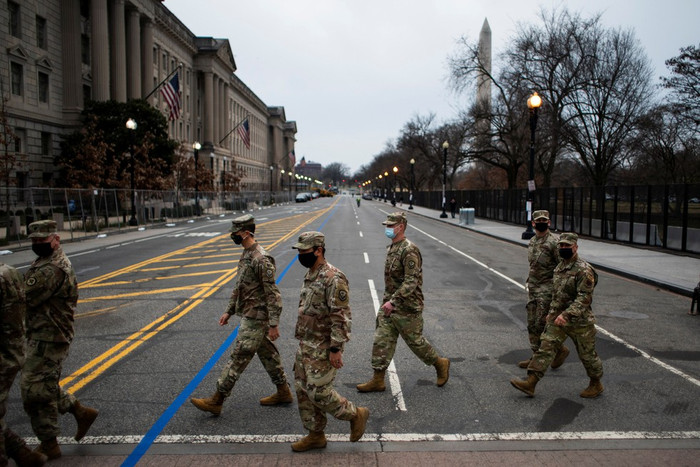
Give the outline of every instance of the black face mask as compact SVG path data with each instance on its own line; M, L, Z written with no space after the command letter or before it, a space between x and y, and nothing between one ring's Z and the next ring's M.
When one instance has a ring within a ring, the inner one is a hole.
M242 243L243 239L243 237L239 235L233 234L231 234L231 238L236 245L240 245Z
M312 252L298 254L298 259L301 265L307 268L310 268L316 263L317 257L315 256L313 251L310 251Z
M561 258L565 259L569 259L573 257L574 253L572 248L560 248L559 250L559 254Z
M549 227L548 223L544 222L536 222L535 225L535 230L542 233L547 231Z
M32 251L40 257L46 257L51 256L54 250L53 249L50 242L48 243L32 243Z

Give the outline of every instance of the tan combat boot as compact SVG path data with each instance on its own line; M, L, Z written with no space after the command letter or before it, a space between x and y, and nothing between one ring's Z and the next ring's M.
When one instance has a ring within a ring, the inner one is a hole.
M193 405L202 411L209 412L215 415L220 415L225 397L221 392L217 391L210 397L208 398L191 398L190 400Z
M352 442L356 442L363 436L369 415L369 409L364 407L358 407L356 415L350 422L351 427L350 440Z
M552 369L556 369L560 367L564 362L570 353L569 349L563 345L562 346L556 355L550 366Z
M40 445L36 448L35 448L34 452L44 455L50 460L53 460L61 457L62 453L60 447L57 442L57 440L55 437L48 440L41 441Z
M302 438L298 441L291 444L292 450L296 452L302 452L307 451L313 449L321 449L326 447L327 441L325 435L323 431L316 432L311 430L308 435Z
M266 406L272 406L276 405L292 403L294 399L289 387L286 383L281 385L277 385L277 392L267 397L260 399L260 404Z
M44 465L48 461L48 457L44 454L40 452L31 450L25 445L14 451L8 450L7 455L14 460L18 467L39 467ZM60 455L60 448L59 450L59 457Z
M594 398L601 394L605 390L599 378L590 378L589 386L579 395L584 398Z
M447 382L449 378L449 373L450 361L446 358L438 358L434 365L436 369L437 375L437 379L436 383L438 387L444 386Z
M531 361L531 359L528 359L526 360L521 361L517 364L519 368L521 368L526 369L529 365Z
M68 411L73 414L77 423L77 430L74 439L79 442L85 435L99 414L98 410L88 407L82 406L80 402L76 401L74 405Z
M539 379L534 373L528 373L528 376L526 380L512 379L510 382L515 388L525 393L530 397L534 397L535 387Z
M356 387L359 392L380 392L385 391L385 370L374 370L374 374L371 380L367 382L362 384L358 384Z

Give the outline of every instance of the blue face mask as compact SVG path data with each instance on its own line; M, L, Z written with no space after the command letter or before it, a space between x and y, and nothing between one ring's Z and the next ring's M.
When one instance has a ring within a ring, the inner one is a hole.
M396 234L393 228L391 227L386 227L385 230L385 235L390 239L394 239L396 235Z

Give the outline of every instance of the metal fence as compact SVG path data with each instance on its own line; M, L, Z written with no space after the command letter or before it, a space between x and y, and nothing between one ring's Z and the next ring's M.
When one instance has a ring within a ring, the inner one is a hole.
M136 190L134 194L135 208L134 215L136 226L132 225L131 191L115 189L67 189L37 188L19 189L12 187L8 190L0 188L0 245L12 242L26 242L26 226L37 220L54 219L63 238L75 240L84 237L93 237L101 232L127 230L152 225L192 219L201 216L216 216L272 204L293 201L296 193L286 191L272 192L268 191L231 193L213 192Z
M700 253L700 185L684 184L655 186L567 187L537 189L532 210L546 209L550 212L552 228L561 231L573 231L583 235L613 241L658 247L685 252ZM480 190L450 191L446 193L447 203L454 196L458 207L474 207L478 217L512 223L526 225L526 207L527 191L523 189L509 190ZM442 210L442 192L417 192L414 201L415 205Z

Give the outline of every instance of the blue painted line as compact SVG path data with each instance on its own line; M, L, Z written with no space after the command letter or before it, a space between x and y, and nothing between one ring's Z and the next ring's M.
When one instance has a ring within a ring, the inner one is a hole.
M136 465L180 408L189 398L196 388L210 371L237 337L239 326L237 326L197 374L171 404L144 436L137 446L122 464L122 467L132 467ZM291 267L297 260L296 255L294 258L278 276L275 284L279 284ZM337 208L337 204L327 218L320 226L319 231L323 228Z

